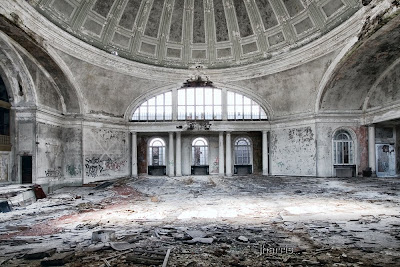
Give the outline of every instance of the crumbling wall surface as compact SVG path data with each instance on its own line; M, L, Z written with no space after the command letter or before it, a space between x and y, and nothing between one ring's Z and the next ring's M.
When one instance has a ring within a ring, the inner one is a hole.
M271 169L270 171L272 175L310 176L312 175L316 175L316 165L315 126L299 126L301 127L277 129L272 130L270 136L270 146L271 164L270 162Z
M40 68L27 56L21 53L23 59L30 73L36 88L36 92L39 104L45 106L62 113L63 111L60 94L58 94L54 84L52 82ZM23 90L20 94L24 94Z
M84 156L84 183L100 180L102 180L129 175L129 138L129 132L117 129L94 127L85 127L83 136Z
M50 184L59 183L63 178L64 145L63 144L63 130L61 126L53 125L40 122L37 125L37 155L36 159L37 173L37 178L36 182L40 184Z
M375 89L371 94L368 104L368 108L380 107L384 107L396 101L400 100L400 64L398 64L386 74L379 83Z
M395 148L396 158L396 174L400 174L400 126L399 124L396 128L396 144Z
M63 128L62 136L64 143L64 156L65 156L63 164L64 168L64 176L69 184L74 182L82 183L82 174L83 170L82 161L82 130L79 126L74 128Z
M50 186L54 188L58 186L67 185L78 185L82 183L82 145L81 138L82 132L80 127L65 127L41 122L37 122L37 178L36 183Z
M362 171L369 167L368 156L368 127L364 126L359 126L357 127L351 127L356 134L357 142L356 160L358 172L358 175L362 175Z

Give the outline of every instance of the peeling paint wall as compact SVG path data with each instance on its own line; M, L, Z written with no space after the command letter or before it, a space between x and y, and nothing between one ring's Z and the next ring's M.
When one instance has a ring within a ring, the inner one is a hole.
M315 130L315 126L312 125L308 126L304 126L293 128L276 129L272 130L270 135L271 175L292 175L307 176L316 175L316 161Z
M115 129L85 127L84 130L83 140L84 144L84 183L100 180L104 180L129 175L129 141L128 143L129 132L120 130L113 130Z
M396 146L395 150L396 156L396 173L399 174L400 174L400 126L399 124L396 128Z

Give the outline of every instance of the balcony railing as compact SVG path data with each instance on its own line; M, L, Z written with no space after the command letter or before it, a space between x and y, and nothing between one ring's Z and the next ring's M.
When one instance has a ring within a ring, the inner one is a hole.
M4 135L0 135L0 145L8 145L12 144L10 142L10 136Z

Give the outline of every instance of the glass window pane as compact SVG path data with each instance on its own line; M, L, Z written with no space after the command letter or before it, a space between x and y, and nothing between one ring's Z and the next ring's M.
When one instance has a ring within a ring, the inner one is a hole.
M343 150L342 143L340 142L338 142L338 164L342 164L343 162L343 152L342 148Z
M207 105L212 105L213 103L212 104L213 96L213 89L209 88L205 88L204 91L204 104Z
M230 105L234 105L235 94L232 92L227 92L227 104Z
M171 92L167 92L166 94L165 92L165 105L172 105L172 94Z
M142 106L138 109L140 109L140 120L147 120L147 106Z
M155 103L155 97L154 97L150 99L149 98L148 103L149 105L153 105L154 107ZM147 103L146 101L144 104Z
M259 106L257 106L253 105L252 108L252 119L260 119L260 111Z
M229 106L228 105L227 110L228 119L235 119L235 107L233 106Z
M213 118L213 106L205 106L205 119L208 120L212 120Z
M159 120L163 120L164 111L164 107L162 106L157 106L156 111L156 119Z
M203 100L204 96L204 92L203 88L196 88L196 105L203 105L204 103L204 98Z
M162 93L160 96L159 94L156 98L156 104L159 105L163 105L164 103L164 96Z
M238 94L235 94L235 100L236 100L235 104L238 105L242 105L243 103L243 96Z
M172 118L172 106L165 106L165 118L163 119L167 120L171 120Z
M236 106L236 114L235 112L236 119L243 119L243 115L242 106Z
M222 105L221 96L221 90L217 89L214 89L214 105Z
M251 100L249 98L245 97L243 97L243 104L246 105L251 105Z
M251 106L244 106L243 109L243 113L244 119L251 119L252 117L251 110Z
M190 89L186 89L186 98L187 96L186 101L187 101L186 104L188 105L192 105L196 104L194 102L194 89L192 88Z
M261 119L267 119L267 116L265 112L263 112L265 111L261 109Z
M196 119L199 120L204 119L204 107L202 106L196 106Z
M187 106L186 119L190 120L194 119L194 106Z
M139 108L137 109L136 110L133 115L132 118L132 120L139 120Z
M178 106L178 120L184 120L186 116L185 107L186 106Z
M148 120L155 120L155 106L152 106L148 108Z
M178 90L178 102L177 100L178 105L184 105L186 104L185 95L186 90L185 89L182 89Z
M222 119L222 107L220 106L214 106L214 119L218 120Z

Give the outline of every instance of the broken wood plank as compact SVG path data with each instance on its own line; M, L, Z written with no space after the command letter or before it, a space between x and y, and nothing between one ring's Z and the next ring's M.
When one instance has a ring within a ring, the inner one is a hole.
M171 250L172 249L168 249L165 257L163 263L162 267L166 267L168 262L169 257Z

